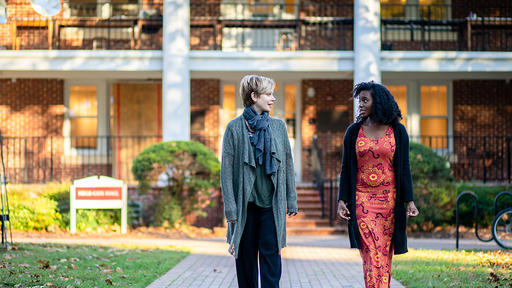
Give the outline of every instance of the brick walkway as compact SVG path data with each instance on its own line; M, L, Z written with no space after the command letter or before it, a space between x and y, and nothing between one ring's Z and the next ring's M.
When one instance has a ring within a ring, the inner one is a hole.
M289 246L282 250L283 270L281 281L281 288L294 287L364 287L361 259L357 250L344 248L312 246L309 238L297 238L306 240L300 241L290 241ZM211 287L237 287L234 260L227 252L227 246L221 238L214 240L179 240L173 241L173 245L191 248L191 254L166 274L151 284L148 288L179 287L192 287L196 288ZM404 287L393 279L391 287Z
M357 250L348 248L349 242L347 235L328 235L324 236L288 236L288 246L282 250L283 270L281 288L295 287L364 287L361 260ZM84 244L95 245L129 244L150 245L169 245L186 248L192 252L190 255L163 276L151 284L148 288L173 287L187 288L216 287L236 287L234 258L227 253L227 245L223 238L203 239L164 239L160 238L142 239L121 236L120 238L31 238L15 237L15 242L50 243ZM408 238L408 247L418 249L446 249L451 250L455 248L455 239L418 239ZM494 242L485 243L474 239L461 239L460 249L500 249ZM396 281L392 280L392 287L404 287Z

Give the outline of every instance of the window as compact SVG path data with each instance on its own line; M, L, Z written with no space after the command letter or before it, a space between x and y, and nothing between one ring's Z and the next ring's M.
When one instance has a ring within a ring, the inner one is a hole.
M447 90L447 86L441 85L437 86L435 85L422 85L420 89L420 106L421 118L420 123L421 143L434 149L442 149L447 148L448 123Z
M381 10L381 18L385 19L396 18L421 19L442 20L449 19L451 11L450 10L449 2L445 0L420 0L416 1L406 0L381 0L382 7Z
M71 0L68 2L64 2L63 9L65 18L74 17L98 17L106 19L113 17L138 17L138 0L112 0L108 1L75 0Z
M254 17L267 17L271 15L273 10L273 0L249 0L249 9Z
M231 84L227 84L223 85L223 97L221 113L221 128L223 132L230 120L234 119L236 115L236 105L235 101L236 89L235 85Z
M406 14L405 13L405 8L406 0L381 0L382 7L381 10L381 18L387 19L392 18L404 18Z
M297 86L295 85L289 84L284 86L285 100L285 121L287 125L287 130L289 138L295 138L295 134L296 112L296 106Z
M403 119L402 118L401 122L407 129L407 86L403 85L398 85L400 86L386 86L394 97L401 111Z
M98 124L98 111L97 90L97 86L93 85L70 85L69 90L69 114L70 126L71 146L73 148L84 148L97 149Z

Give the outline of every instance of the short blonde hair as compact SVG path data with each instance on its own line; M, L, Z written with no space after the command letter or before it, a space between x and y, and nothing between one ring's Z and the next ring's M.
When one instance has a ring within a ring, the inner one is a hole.
M244 107L253 106L254 102L251 96L253 92L258 96L263 94L272 93L275 87L275 83L273 79L262 76L256 75L247 75L242 78L240 85L240 94L242 98Z

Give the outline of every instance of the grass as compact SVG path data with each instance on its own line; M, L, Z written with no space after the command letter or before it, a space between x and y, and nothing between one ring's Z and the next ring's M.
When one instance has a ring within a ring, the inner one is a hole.
M398 255L393 258L393 268L392 276L401 282L405 287L476 287L512 287L512 252L494 251L457 251L435 250L420 250L410 249L410 252L403 255Z
M164 274L184 258L189 252L174 249L174 247L128 246L108 247L77 245L49 244L20 244L8 251L0 252L0 287L63 287L67 288L76 287L145 287Z

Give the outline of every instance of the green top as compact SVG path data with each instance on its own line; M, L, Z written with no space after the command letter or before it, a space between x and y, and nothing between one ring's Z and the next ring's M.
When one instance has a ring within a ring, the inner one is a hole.
M263 208L268 208L272 207L273 190L273 184L269 175L266 175L264 165L256 164L256 175L254 183L250 197L248 202L252 202L256 205Z

